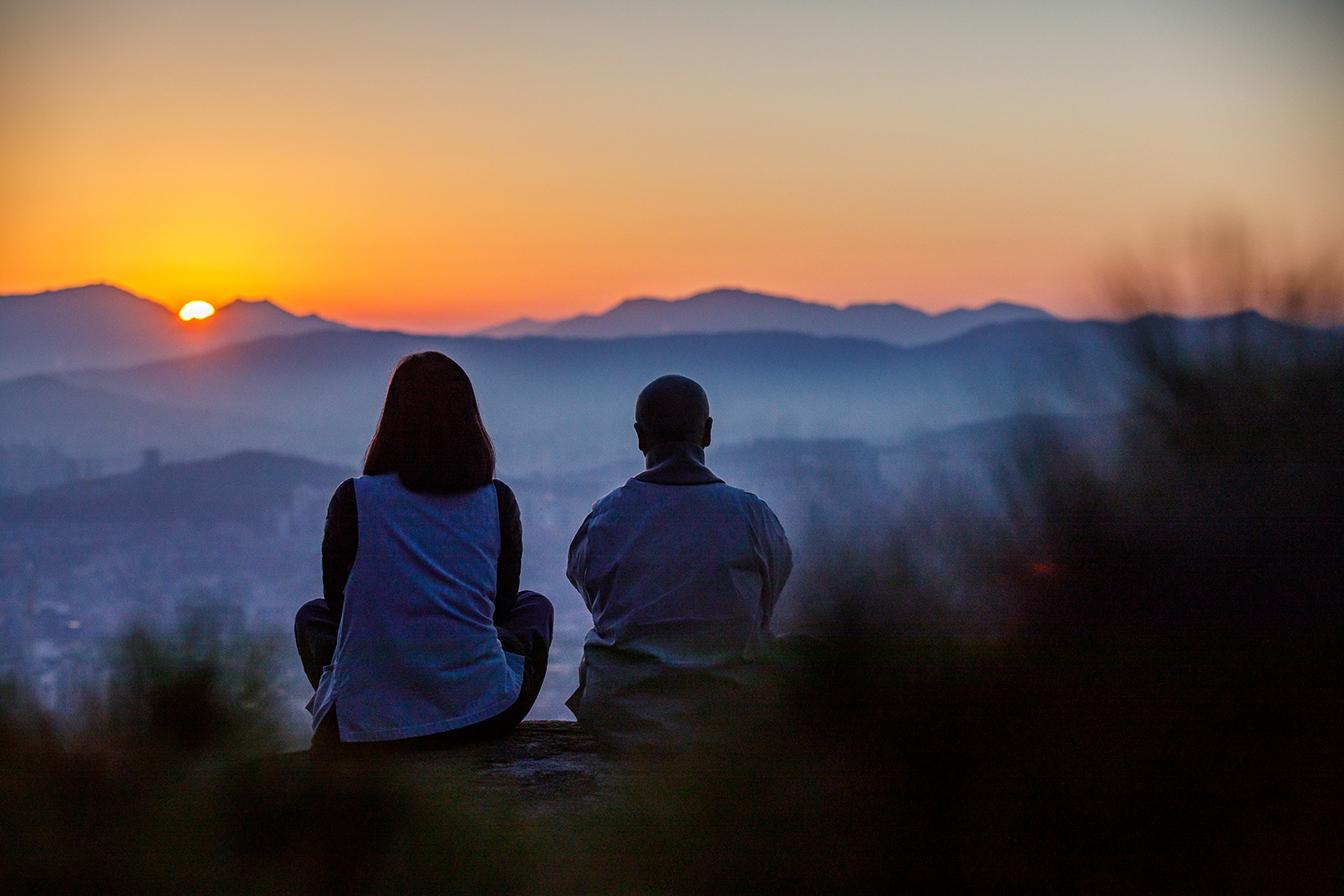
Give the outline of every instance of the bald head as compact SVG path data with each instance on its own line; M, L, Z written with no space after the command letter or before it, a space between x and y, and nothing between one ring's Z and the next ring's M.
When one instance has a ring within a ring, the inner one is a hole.
M635 412L635 425L641 451L646 452L657 445L672 442L688 442L705 447L709 446L712 421L709 415L709 403L706 393L698 383L684 376L666 375L654 380L643 389L637 400Z

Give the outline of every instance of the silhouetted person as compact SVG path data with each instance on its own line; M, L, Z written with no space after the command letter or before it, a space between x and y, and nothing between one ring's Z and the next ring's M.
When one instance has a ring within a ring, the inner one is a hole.
M576 534L569 551L568 576L592 612L593 628L586 637L579 686L567 704L585 727L614 742L655 744L697 737L711 713L730 721L736 701L751 700L759 681L760 664L770 644L769 624L772 611L791 570L790 546L774 513L757 496L727 485L705 466L704 449L710 445L712 424L706 393L694 380L672 374L653 381L639 394L634 427L647 469L596 503Z
M494 477L495 456L468 376L453 360L434 351L404 357L393 373L379 424L367 453L362 477L341 483L330 502L322 548L324 598L308 602L297 613L295 628L298 650L315 692L309 706L313 719L315 748L342 742L403 742L410 747L433 746L475 736L505 734L529 712L544 679L552 633L553 607L542 594L518 590L522 548L519 509L510 489Z

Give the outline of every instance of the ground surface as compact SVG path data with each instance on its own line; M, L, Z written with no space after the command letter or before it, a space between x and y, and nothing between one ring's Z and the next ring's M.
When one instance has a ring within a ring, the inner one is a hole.
M611 793L623 773L631 769L600 746L573 721L529 721L520 724L508 737L420 753L395 754L378 763L380 768L412 783L421 792L460 792L464 786L484 802L497 798L531 815L562 813L595 803ZM307 759L307 753L289 754L295 759Z
M542 811L561 803L571 806L576 802L594 798L613 782L619 764L574 722L564 721L529 721L521 724L507 737L499 740L461 746L440 752L420 754L407 761L441 774L470 775L479 786L502 795L524 797L526 803Z

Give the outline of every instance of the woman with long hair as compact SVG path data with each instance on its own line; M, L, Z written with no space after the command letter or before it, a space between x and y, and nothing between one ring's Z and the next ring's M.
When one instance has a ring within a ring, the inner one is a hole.
M403 357L392 374L380 420L366 455L362 476L340 483L329 506L322 546L323 598L307 602L297 613L295 628L298 651L315 694L310 702L316 749L343 743L395 742L411 747L433 747L468 738L506 734L529 712L544 679L552 631L553 607L543 595L518 589L522 548L519 509L511 489L494 478L495 456L468 376L457 363L439 352L423 352Z

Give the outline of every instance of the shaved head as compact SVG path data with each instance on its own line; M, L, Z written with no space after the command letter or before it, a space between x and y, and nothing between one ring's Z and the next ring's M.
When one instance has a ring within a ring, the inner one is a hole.
M689 442L699 445L708 445L709 401L704 389L694 380L678 375L666 375L654 380L643 389L637 400L635 412L635 425L640 437L641 449L646 451L649 447L668 442Z

